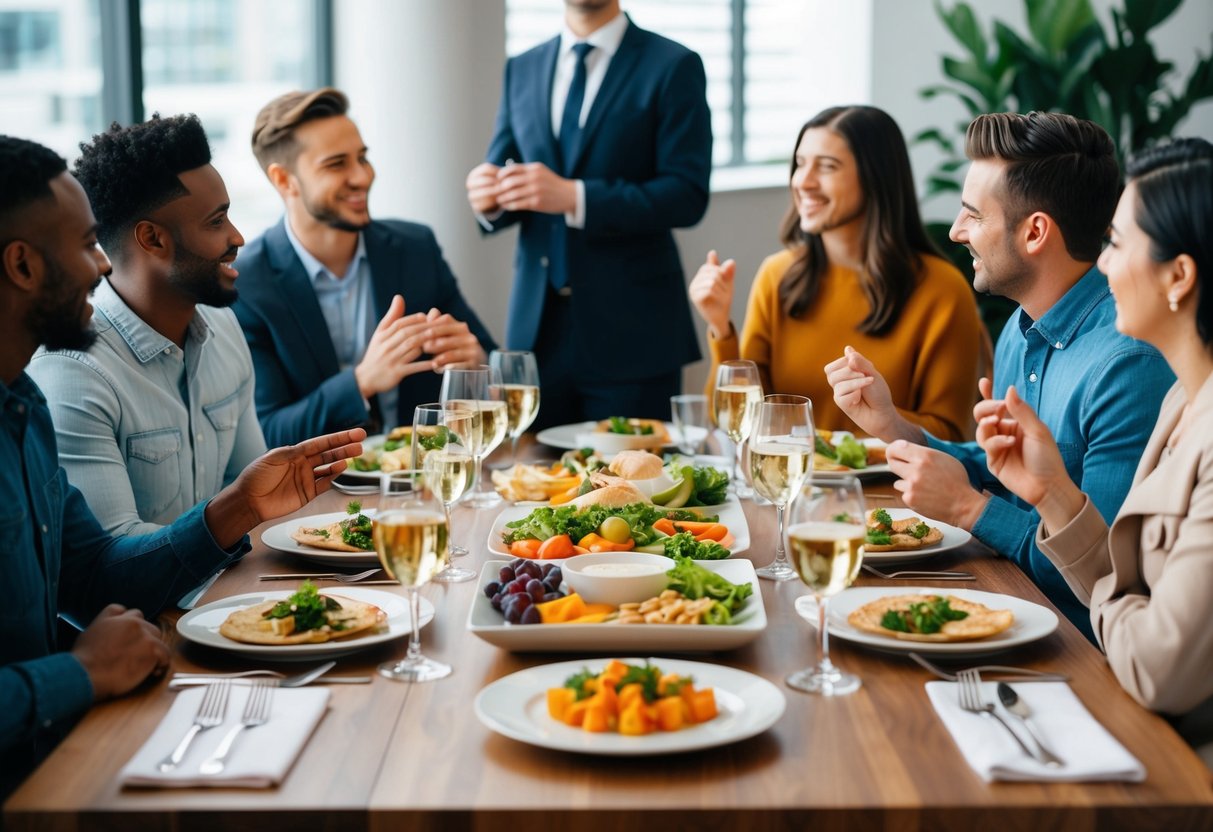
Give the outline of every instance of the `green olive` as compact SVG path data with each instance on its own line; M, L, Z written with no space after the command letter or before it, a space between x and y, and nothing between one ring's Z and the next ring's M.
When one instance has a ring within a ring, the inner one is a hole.
M600 525L599 530L600 536L613 543L624 543L631 538L631 530L629 524L623 519L616 516L606 518Z

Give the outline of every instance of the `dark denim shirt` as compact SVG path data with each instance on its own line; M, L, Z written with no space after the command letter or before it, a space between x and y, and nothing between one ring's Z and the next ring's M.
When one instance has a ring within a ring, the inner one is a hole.
M12 788L68 730L93 701L92 685L81 663L57 646L57 616L61 613L86 625L108 602L139 609L149 618L220 568L241 557L249 549L247 537L230 553L218 547L204 521L205 502L194 507L171 525L144 537L111 538L100 526L78 490L70 485L58 462L54 431L45 399L31 379L23 372L10 388L0 382L0 560L5 595L0 603L0 761L0 794Z
M1020 309L1010 318L999 339L994 362L994 396L1001 399L1012 384L1054 435L1070 477L1088 496L1110 525L1131 486L1138 463L1159 414L1161 402L1176 377L1155 348L1117 332L1115 303L1102 273L1093 268L1036 322ZM965 465L972 485L993 495L971 532L983 543L1015 562L1075 626L1094 642L1089 610L1076 598L1057 569L1034 543L1040 514L1006 490L987 468L985 452L975 443L948 443L928 437L928 445L953 455Z

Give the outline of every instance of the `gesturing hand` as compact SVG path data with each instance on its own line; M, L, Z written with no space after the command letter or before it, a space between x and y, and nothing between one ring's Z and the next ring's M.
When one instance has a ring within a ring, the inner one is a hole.
M434 372L441 373L448 367L470 366L485 363L486 356L479 342L466 323L457 320L448 314L438 314L436 310L431 310L430 322L424 337L423 346L424 350L433 357L432 363Z
M154 672L166 670L169 664L170 655L157 627L143 618L139 610L125 608L117 604L111 604L101 611L85 630L77 638L71 652L87 672L97 701L119 696L131 690Z
M396 295L371 337L364 355L353 371L361 396L366 399L397 386L403 377L432 368L429 361L417 361L423 352L422 343L428 322L425 312L404 316L405 302L401 295Z
M832 387L834 400L841 410L864 431L887 442L902 439L919 444L926 442L921 429L905 420L896 409L887 383L872 362L852 347L846 345L843 356L824 366L827 381Z
M714 338L726 338L730 331L730 314L734 293L734 282L736 267L735 261L730 259L721 264L715 249L708 252L706 261L699 269L689 285L688 294L692 303L711 329Z
M477 213L485 215L494 213L501 209L498 203L498 174L501 169L496 165L486 162L472 169L466 178L465 185L470 206Z
M964 466L953 457L940 451L899 440L890 444L886 450L889 467L900 479L894 484L906 505L926 516L971 531L989 499L971 487Z
M497 201L501 208L512 211L526 210L552 214L568 214L576 210L576 186L573 180L562 178L540 162L510 165L499 169Z
M986 452L988 469L1010 490L1030 504L1038 505L1051 493L1073 486L1055 441L1049 430L1026 402L1019 397L1014 387L1009 387L1002 401L987 399L975 407L974 414L978 420L977 441ZM988 393L988 388L983 388L983 393Z

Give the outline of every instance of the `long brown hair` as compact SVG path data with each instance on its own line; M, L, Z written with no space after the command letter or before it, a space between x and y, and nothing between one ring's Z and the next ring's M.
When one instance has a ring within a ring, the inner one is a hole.
M860 333L883 335L896 323L917 282L923 254L939 254L922 226L908 154L902 133L894 120L884 111L867 105L827 108L803 125L797 137L795 149L808 129L821 127L835 132L845 140L856 160L859 182L865 201L862 238L863 266L859 272L860 284L871 310L858 326ZM788 248L802 250L787 270L778 289L783 312L793 318L803 315L815 300L829 263L821 236L802 231L794 200L781 228L781 239ZM794 148L790 176L796 172Z

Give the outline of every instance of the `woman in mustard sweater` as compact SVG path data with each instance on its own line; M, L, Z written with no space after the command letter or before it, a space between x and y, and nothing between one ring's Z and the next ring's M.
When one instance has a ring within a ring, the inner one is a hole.
M690 284L689 297L707 324L713 363L708 393L717 363L739 357L755 361L763 376L764 392L802 394L811 399L818 428L857 430L837 406L823 368L851 346L870 359L889 382L893 400L904 416L936 436L953 440L971 438L979 363L983 348L982 327L971 288L959 272L936 253L921 223L905 141L893 118L875 107L850 106L825 109L801 128L791 168L792 205L781 232L786 249L765 259L754 281L740 340L730 322L735 262L720 263L713 250Z

